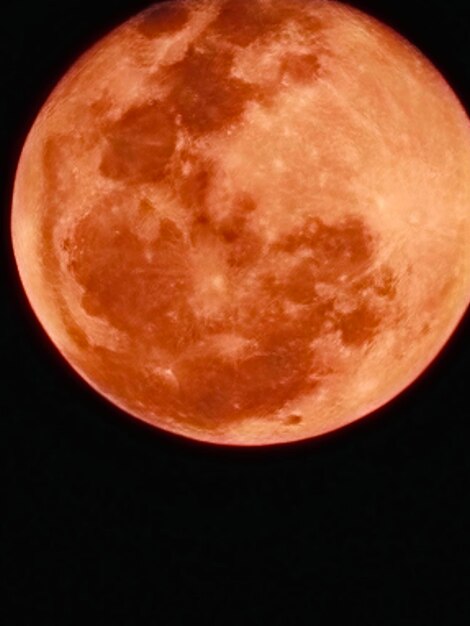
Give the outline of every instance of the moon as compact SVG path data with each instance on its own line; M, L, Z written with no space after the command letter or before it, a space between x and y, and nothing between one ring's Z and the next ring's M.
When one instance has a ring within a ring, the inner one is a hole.
M175 0L152 6L103 38L70 69L43 106L26 140L17 170L12 207L12 240L20 277L36 316L63 357L98 392L131 415L161 429L196 440L224 445L252 446L292 442L325 434L370 414L409 387L439 354L468 308L470 297L470 122L462 106L442 76L418 50L390 28L349 6L326 0Z

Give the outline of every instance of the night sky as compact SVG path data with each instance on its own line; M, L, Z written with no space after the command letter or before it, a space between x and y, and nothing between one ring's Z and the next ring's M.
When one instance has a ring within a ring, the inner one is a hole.
M7 0L2 4L0 47L2 69L1 122L1 203L3 220L1 254L1 343L4 371L1 399L2 484L1 547L7 597L0 610L0 619L5 626L89 624L111 625L168 624L246 625L357 624L364 626L465 626L470 623L470 503L470 402L468 394L470 363L470 320L468 314L438 359L407 392L375 414L333 434L292 445L247 449L214 447L185 440L147 426L114 408L77 377L51 344L30 309L16 273L10 241L10 204L16 166L24 139L47 95L79 55L108 31L149 4L131 0L41 0L31 6ZM374 0L350 3L387 22L416 45L440 69L470 113L470 8L464 14L459 1Z

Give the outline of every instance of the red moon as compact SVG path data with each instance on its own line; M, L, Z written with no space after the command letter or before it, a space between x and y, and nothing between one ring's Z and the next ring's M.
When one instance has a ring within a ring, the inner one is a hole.
M414 47L389 28L349 6L326 0L176 0L153 6L110 33L75 64L48 98L27 138L18 167L12 208L12 238L21 280L38 319L66 360L95 390L132 415L159 428L197 440L227 445L267 445L311 438L355 421L390 401L417 378L440 352L466 311L470 297L470 124L464 109L442 76Z

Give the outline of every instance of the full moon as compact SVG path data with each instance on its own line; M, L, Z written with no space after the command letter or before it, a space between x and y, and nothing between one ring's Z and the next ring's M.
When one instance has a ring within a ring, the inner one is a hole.
M350 6L327 0L175 0L155 5L114 30L77 61L48 98L29 133L18 166L12 206L12 239L20 277L37 318L67 362L98 392L131 415L164 430L196 440L226 445L266 445L307 439L342 427L382 407L410 385L437 356L466 312L470 296L470 122L461 104L442 76L420 52L393 30Z

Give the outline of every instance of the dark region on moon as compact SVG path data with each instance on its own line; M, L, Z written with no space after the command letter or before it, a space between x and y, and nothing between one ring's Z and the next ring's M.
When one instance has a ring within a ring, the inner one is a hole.
M126 190L95 207L79 221L69 239L63 242L69 270L84 290L82 306L91 315L106 320L129 339L122 352L91 345L63 307L64 320L76 341L95 356L83 365L88 377L111 395L135 385L122 396L135 399L134 411L141 406L151 407L155 413L209 429L242 417L269 415L300 396L313 392L328 372L314 342L328 333L337 333L345 347L360 347L371 341L380 330L385 303L395 298L395 279L389 266L375 268L377 241L364 219L353 212L336 224L313 217L278 241L267 243L254 228L257 199L243 192L234 194L229 208L222 211L211 201L211 192L219 180L219 165L188 145L177 149L177 134L181 131L194 140L211 133L220 132L241 119L248 103L255 100L269 106L266 90L230 75L235 53L228 48L214 49L210 37L215 33L232 44L244 46L279 29L288 20L297 20L302 27L315 32L322 26L317 19L307 20L296 4L271 8L267 14L256 2L225 1L218 17L190 48L183 60L164 69L163 79L170 88L165 99L152 101L124 112L120 119L105 125L106 144L100 165L101 175L128 186L155 183L168 188L188 214L184 224L162 216L156 237L144 241L135 231L135 216L126 209ZM195 279L197 251L216 250L229 296L212 297L217 305L204 314L194 303L198 287ZM59 210L60 184L56 174L63 166L60 136L51 136L44 149L44 172L50 195L49 210L43 222L45 248L53 249L50 233ZM165 4L148 11L137 27L146 38L178 30L190 17L185 5ZM297 82L309 81L320 71L319 59L314 53L284 58L279 73ZM154 347L171 372L149 371L149 346ZM226 337L240 344L240 349L230 352L223 349ZM144 200L139 210L157 214L159 208ZM48 271L57 272L58 260L44 259ZM295 426L302 417L293 414L285 422ZM344 300L354 303L350 308L338 305Z
M146 37L153 38L165 33L177 32L185 25L189 18L189 9L181 2L164 2L145 11L145 16L139 21L138 28L141 33Z
M101 173L105 176L115 179L124 179L129 182L142 183L158 182L165 176L167 164L173 153L177 138L174 117L163 107L158 104L149 103L142 106L128 110L119 121L113 124L106 133L108 142L101 164Z

